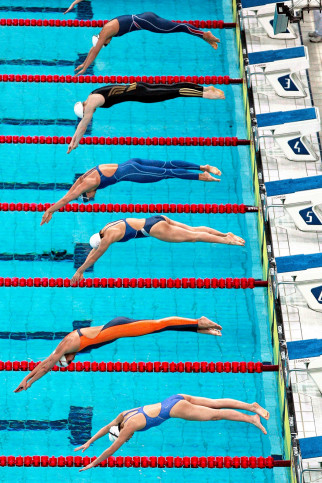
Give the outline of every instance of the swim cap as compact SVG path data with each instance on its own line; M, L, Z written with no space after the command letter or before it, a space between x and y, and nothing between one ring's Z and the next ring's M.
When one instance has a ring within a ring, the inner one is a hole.
M64 354L58 362L61 367L67 367L69 364L66 359L65 355Z
M99 35L96 35L92 36L92 44L94 48L96 46L99 39ZM108 46L104 44L103 47L104 47Z
M95 35L93 36L92 37L92 45L95 47L97 44L99 37L99 35Z
M109 431L109 439L111 442L115 442L119 436L120 432L119 427L117 426L112 426Z
M79 101L75 103L74 108L74 112L78 118L83 118L84 114L83 102Z
M94 233L96 234L92 235L89 242L92 248L96 249L98 248L101 241L101 237L100 237L99 233Z

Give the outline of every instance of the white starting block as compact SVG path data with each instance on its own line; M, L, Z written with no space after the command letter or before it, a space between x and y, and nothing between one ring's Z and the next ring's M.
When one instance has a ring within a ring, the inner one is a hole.
M262 114L257 114L257 150L259 138L269 137L273 138L282 150L286 158L292 161L317 161L319 158L312 145L306 137L306 135L311 135L320 131L320 122L319 109L314 107L287 111L280 111ZM268 130L271 134L266 134Z
M322 312L322 253L316 253L316 254L281 257L276 257L277 274L288 273L290 277L289 281L284 280L278 283L286 284L290 284L294 285L304 298L309 308L318 312Z
M248 54L249 64L247 68L250 80L254 76L261 75L265 77L271 85L277 95L286 98L302 98L308 96L304 87L296 72L302 71L309 68L308 48L304 46L292 48L251 53Z
M290 23L285 33L274 34L273 23L274 18L275 8L277 1L275 0L242 0L242 18L255 18L264 30L268 37L274 39L285 40L289 40L297 38L297 34L295 32L293 28ZM285 1L284 3L289 6L293 3L290 1ZM258 35L255 31L253 33L251 28L248 33ZM298 3L307 3L304 1L300 1L295 3L298 8Z
M301 178L270 182L266 183L266 196L283 199L283 205L272 204L268 207L273 207L282 206L287 212L292 219L297 229L306 232L318 232L322 233L322 176L313 176L315 177Z

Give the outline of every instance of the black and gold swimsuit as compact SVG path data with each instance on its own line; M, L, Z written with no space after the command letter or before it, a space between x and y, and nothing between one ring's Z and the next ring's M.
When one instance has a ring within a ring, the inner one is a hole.
M116 104L128 101L132 101L144 103L151 103L160 102L181 97L202 97L203 90L203 86L192 83L177 83L170 85L153 85L141 82L135 82L135 83L123 85L107 85L93 91L91 94L100 94L105 98L105 103L99 107L110 108Z

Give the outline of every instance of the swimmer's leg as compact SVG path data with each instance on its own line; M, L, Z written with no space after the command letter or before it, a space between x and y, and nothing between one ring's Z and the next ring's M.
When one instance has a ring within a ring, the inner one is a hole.
M204 87L201 85L188 82L182 83L177 83L169 85L148 84L143 82L137 82L135 90L130 91L131 97L127 98L130 100L145 103L150 103L161 102L181 97L198 97L210 99L224 99L225 95L223 91L212 86Z
M119 182L122 181L129 181L141 183L154 183L165 179L176 178L191 180L206 180L204 177L205 173L199 174L183 169L167 169L151 165L147 166L141 163L138 163L130 159L131 163L124 163L120 165L116 176ZM213 180L215 179L207 173L209 177Z
M225 235L221 234L221 236L208 233L209 232L201 232L193 231L182 228L178 226L171 225L165 222L159 222L152 227L150 231L150 235L162 241L175 243L188 242L205 242L214 244L216 243L221 244L236 245L243 246L246 242L242 239L232 234Z
M202 232L209 233L209 234L223 237L227 237L227 235L230 235L240 240L241 241L243 241L243 239L231 233L223 233L219 231L209 227L205 226L192 227L188 225L173 220L166 217L169 224L175 226L175 227L179 227L191 232Z
M139 158L132 158L132 159L126 162L127 163L130 161L140 165L150 167L148 166L153 166L160 167L168 169L176 168L180 168L190 170L202 170L200 165L194 163L178 160L167 161L155 160L151 160Z
M161 17L152 12L147 12L137 15L133 15L134 22L138 24L140 28L154 33L161 33L165 34L170 33L176 33L181 32L196 36L203 38L204 32L192 26L192 25L176 23Z
M192 404L196 405L203 406L214 409L221 409L226 408L243 410L255 413L264 418L268 420L270 415L268 411L263 408L256 402L250 404L238 400L225 398L226 399L213 399L202 397L198 397L182 394L186 400Z
M168 161L154 160L150 160L139 158L133 158L122 164L124 165L129 163L130 164L136 163L142 166L151 166L162 167L167 169L176 168L180 168L188 170L197 170L214 174L221 175L221 171L217 168L213 166L209 165L198 165L198 164L185 161L177 160Z
M192 421L212 421L225 420L249 423L254 425L260 429L264 434L268 434L266 430L262 425L260 421L260 417L258 414L251 416L232 409L214 409L199 405L190 404L187 400L184 401L180 401L171 409L170 413L171 417L174 417Z
M198 319L193 319L174 316L155 320L148 319L146 320L134 320L121 317L114 319L103 328L101 332L101 342L111 341L112 342L119 338L126 337L135 337L166 331L187 331L218 336L221 335L221 331L222 327L218 324L203 316Z
M163 18L151 12L146 12L139 15L133 15L134 22L142 29L156 33L186 33L201 38L211 45L215 49L217 49L217 44L221 41L213 35L210 31L205 32L198 29L191 25L181 23L177 23Z

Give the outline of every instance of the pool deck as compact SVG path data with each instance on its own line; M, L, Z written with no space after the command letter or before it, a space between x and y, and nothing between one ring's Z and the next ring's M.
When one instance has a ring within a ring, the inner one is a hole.
M312 106L312 95L314 105L322 111L322 43L311 43L307 33L314 30L313 14L306 12L300 26L293 25L294 32L299 35L293 40L282 40L270 39L264 31L259 29L256 19L244 19L244 26L246 34L248 53L294 47L304 45L308 47L310 70L299 72L299 77L305 86L310 82L311 92L306 88L307 97L298 99L287 99L277 96L271 86L265 83L263 76L254 76L252 81L256 114L278 111L301 109ZM279 289L286 342L317 338L322 340L322 312L311 310L294 285L280 285ZM283 206L269 209L268 214L271 226L273 241L273 249L275 257L322 252L322 232L304 232L297 229L292 219ZM293 372L291 376L298 433L299 438L322 436L322 400L321 395L322 387L318 387L306 372ZM261 139L260 146L264 172L264 182L313 176L322 175L321 150L317 134L313 134L310 139L319 158L318 162L295 162L287 159L271 138ZM303 461L303 468L318 468L322 458ZM305 481L316 481L322 474L305 472ZM289 362L290 369L306 367L304 362L298 360ZM268 204L281 204L281 198L268 198ZM285 279L290 280L290 276L278 276L278 281ZM320 377L322 376L322 357L320 357L321 366ZM319 360L314 358L314 363ZM251 34L249 30L256 32Z

